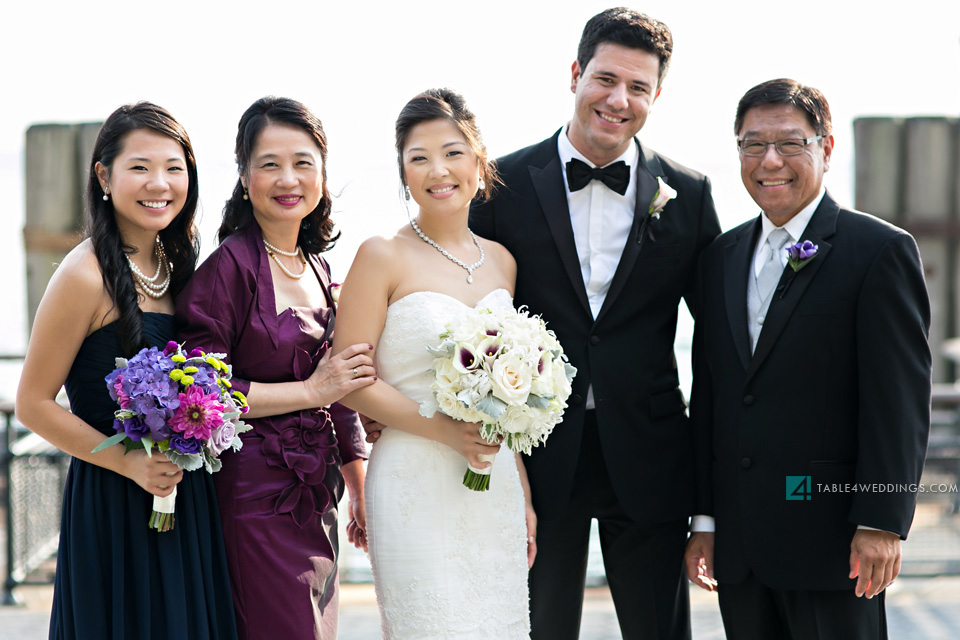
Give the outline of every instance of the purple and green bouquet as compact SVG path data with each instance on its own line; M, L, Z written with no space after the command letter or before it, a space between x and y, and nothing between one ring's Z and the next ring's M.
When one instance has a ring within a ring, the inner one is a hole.
M111 398L119 404L113 426L117 433L107 439L92 452L96 453L122 441L127 452L142 449L151 457L154 447L184 471L193 471L204 467L209 474L221 469L220 454L228 449L239 450L243 444L238 435L250 429L239 417L249 410L243 393L231 389L232 369L224 362L225 354L208 354L197 348L185 354L181 345L171 340L162 351L155 347L145 348L130 359L116 358L116 368L105 379ZM174 511L176 492L174 487L174 492L165 498L155 497L149 526L158 531L170 531L174 526Z

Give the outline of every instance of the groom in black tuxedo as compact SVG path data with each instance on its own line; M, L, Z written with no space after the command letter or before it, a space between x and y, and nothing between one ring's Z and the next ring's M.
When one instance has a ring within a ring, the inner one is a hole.
M748 91L740 101L735 122L743 183L763 213L720 237L703 254L694 347L694 375L691 415L697 434L698 513L713 518L695 518L687 555L688 574L693 583L710 588L719 581L719 604L729 640L876 640L887 637L883 591L900 571L900 543L910 529L926 448L930 416L931 356L927 341L930 311L917 244L908 233L873 217L841 207L821 185L834 147L828 103L820 91L785 79L766 82Z
M689 515L693 514L694 484L688 461L693 442L673 349L680 298L692 304L699 253L720 231L708 178L652 151L635 139L660 92L672 51L672 38L667 25L629 9L617 8L600 13L586 24L570 80L576 103L572 120L548 139L497 160L503 184L492 200L474 208L470 220L474 232L504 244L518 262L515 302L544 317L578 371L564 418L546 443L525 460L538 519L537 556L530 575L532 638L578 638L591 522L597 518L606 572L624 638L690 638L689 605L682 561Z

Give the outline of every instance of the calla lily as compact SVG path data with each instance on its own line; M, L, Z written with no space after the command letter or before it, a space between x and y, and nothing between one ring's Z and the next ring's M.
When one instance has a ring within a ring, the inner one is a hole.
M659 219L660 213L669 201L677 197L677 192L664 181L662 177L657 177L658 186L658 190L649 206L648 213L654 217L654 219Z

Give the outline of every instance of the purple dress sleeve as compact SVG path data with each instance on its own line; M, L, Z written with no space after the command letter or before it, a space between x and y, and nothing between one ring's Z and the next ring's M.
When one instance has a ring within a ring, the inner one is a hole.
M337 437L340 456L343 465L359 459L364 460L368 458L367 450L364 438L364 432L357 413L345 407L339 403L334 403L328 409L334 424L334 429Z
M188 284L176 299L176 317L179 340L183 342L187 349L200 348L207 352L225 353L227 362L232 363L239 335L251 317L255 288L255 276L250 272L249 265L243 265L234 252L223 246L215 251L198 269ZM234 375L231 381L234 389L246 395L250 387L249 381Z

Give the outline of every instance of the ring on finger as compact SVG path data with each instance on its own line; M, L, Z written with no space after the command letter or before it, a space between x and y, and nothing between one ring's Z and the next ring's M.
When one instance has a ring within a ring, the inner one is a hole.
M352 370L353 376L354 378L358 377L359 373L357 368L355 368Z

